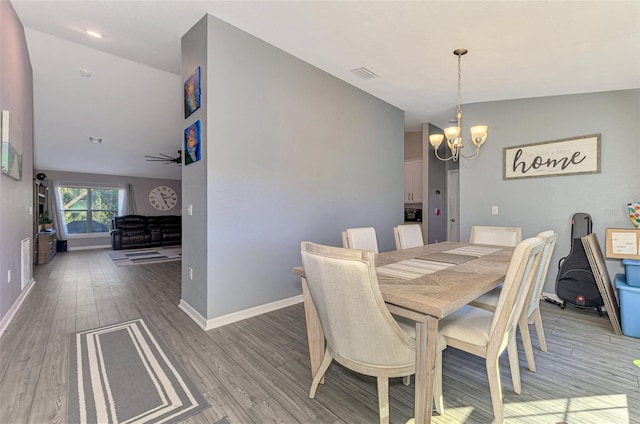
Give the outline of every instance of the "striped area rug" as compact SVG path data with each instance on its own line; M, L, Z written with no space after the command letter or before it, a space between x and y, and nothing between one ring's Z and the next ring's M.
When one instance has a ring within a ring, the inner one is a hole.
M141 319L72 334L70 341L69 386L67 423L129 423L133 424L152 423L176 423L209 407L208 403L182 368L159 335Z
M153 263L174 261L181 260L182 256L182 250L180 245L176 247L169 247L153 249L121 250L109 251L108 254L114 263L119 267L149 264Z

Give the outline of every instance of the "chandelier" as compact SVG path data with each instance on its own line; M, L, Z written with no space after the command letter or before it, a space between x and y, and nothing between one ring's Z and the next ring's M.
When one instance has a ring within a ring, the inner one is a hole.
M444 129L444 134L433 134L429 136L430 144L434 147L436 156L439 160L446 161L450 160L457 161L460 156L466 159L472 159L478 156L481 147L486 140L488 126L484 125L475 126L470 129L472 142L475 146L475 152L469 156L464 155L462 151L464 147L460 133L461 131L461 121L462 117L461 106L461 57L469 51L465 49L457 49L452 52L458 57L457 112L456 110L457 126L448 127ZM449 148L451 152L451 156L447 158L440 157L438 153L438 149L445 137Z

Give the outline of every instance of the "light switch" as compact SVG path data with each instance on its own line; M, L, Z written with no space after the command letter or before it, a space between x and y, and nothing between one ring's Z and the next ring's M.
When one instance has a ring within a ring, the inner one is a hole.
M492 215L497 215L499 214L499 210L498 206L492 206L491 211Z
M193 214L193 206L192 204L188 204L187 211L189 216L192 216Z

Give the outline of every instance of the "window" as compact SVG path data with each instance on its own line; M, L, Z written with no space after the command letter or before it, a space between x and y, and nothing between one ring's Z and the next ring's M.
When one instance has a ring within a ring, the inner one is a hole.
M122 209L123 190L115 188L98 188L82 187L60 186L58 191L61 207L61 215L67 230L67 234L109 233L112 228L112 218L118 214L118 211Z

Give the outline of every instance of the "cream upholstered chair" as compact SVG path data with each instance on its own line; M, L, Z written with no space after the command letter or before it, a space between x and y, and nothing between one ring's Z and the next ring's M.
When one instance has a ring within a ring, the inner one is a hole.
M379 253L375 229L372 227L363 227L359 228L352 228L348 229L342 233L343 248L356 249L371 250L375 253Z
M301 242L302 261L311 297L315 305L326 339L326 346L323 360L313 380L309 395L313 399L319 384L333 360L358 373L377 377L380 423L389 423L388 378L409 376L415 373L415 325L400 326L404 323L393 318L385 304L378 285L373 254L370 250L347 249L320 245L309 242ZM435 410L442 411L442 365L441 352L446 346L443 338L439 336L434 385Z
M421 227L417 224L410 224L406 225L399 225L394 228L394 238L397 251L398 250L406 249L412 247L423 246L424 244Z
M522 232L520 227L505 227L483 226L472 226L469 243L515 247L522 239Z
M444 336L448 346L485 358L491 397L496 423L500 424L504 422L502 395L499 367L499 357L507 347L513 383L514 391L520 393L521 387L517 348L515 335L518 321L524 307L528 292L534 279L544 243L536 236L520 242L515 249L509 265L496 310L492 312L467 305L439 321L439 333Z
M544 243L539 266L531 289L529 292L525 305L525 309L520 319L519 325L529 370L535 373L536 369L532 344L528 324L529 319L533 320L538 338L541 351L547 351L546 343L539 306L541 294L548 271L550 261L555 245L557 238L557 234L552 230L547 230L537 235ZM495 310L499 299L501 288L496 288L472 302L471 305L491 311Z

